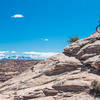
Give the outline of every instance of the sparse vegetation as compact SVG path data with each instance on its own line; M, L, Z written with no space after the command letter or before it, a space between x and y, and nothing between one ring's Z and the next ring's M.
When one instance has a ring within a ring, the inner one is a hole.
M75 37L71 37L68 41L68 42L72 43L80 39L79 38L78 36L73 36Z

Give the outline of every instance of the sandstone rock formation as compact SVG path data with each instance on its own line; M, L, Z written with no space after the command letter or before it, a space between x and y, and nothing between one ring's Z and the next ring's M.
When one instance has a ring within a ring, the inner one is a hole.
M90 93L91 87L91 83L95 80L100 80L100 76L98 73L100 69L100 36L96 31L95 33L90 36L90 37L80 40L77 41L66 47L65 48L63 53L59 54L56 55L45 60L40 62L34 66L34 70L33 71L29 69L25 71L21 74L5 82L0 84L0 100L2 97L2 100L100 100L100 98L99 97L95 97ZM92 72L91 70L92 68ZM95 74L94 72L95 70Z
M13 78L15 76L20 74L24 71L28 69L33 67L33 66L39 62L41 61L39 60L0 60L0 82L3 82L8 80L9 79Z

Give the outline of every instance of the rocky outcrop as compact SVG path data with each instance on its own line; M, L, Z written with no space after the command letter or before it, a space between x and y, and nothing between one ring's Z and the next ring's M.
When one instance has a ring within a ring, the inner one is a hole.
M99 70L99 63L100 49L100 34L97 32L93 33L90 37L80 40L79 40L72 44L68 46L64 49L64 53L67 55L68 54L71 56L73 56L80 60L83 65L90 65L98 70Z
M56 94L60 92L54 89L50 89L46 88L44 90L43 88L43 93L47 96L51 96L58 95Z
M100 37L100 34L96 32L95 33L90 36L90 37L76 41L77 42L73 43L65 48L64 49L64 54L66 54L67 56L67 54L71 56L75 56L79 59L82 60L80 59L85 60L96 55L99 55L100 53L100 46L99 48L100 44L100 39L99 41Z
M94 41L91 39L86 38L86 39L79 40L64 48L64 54L68 55L68 54L72 56L75 56L80 49L87 44L91 43L92 42Z
M49 67L47 64L48 68L45 69L47 69L44 73L47 75L54 75L62 73L66 71L67 72L68 70L68 72L73 70L77 69L77 68L82 66L82 64L79 60L74 57L70 57L65 55L66 54L61 53L63 54L59 54L48 59L46 62L50 62L49 61L51 62Z
M5 82L0 84L0 99L3 98L6 100L100 100L98 98L94 97L96 95L90 93L91 88L91 84L96 78L96 80L100 80L100 75L91 71L92 67L93 68L95 69L92 69L98 72L100 69L100 34L99 34L96 32L87 38L79 40L66 47L65 48L63 53L59 54L58 54L36 64L33 69L31 69L26 70L19 75ZM30 68L34 66L32 66L30 65Z
M44 97L44 95L42 91L41 90L37 90L33 92L30 92L22 97L25 99L32 99L40 97Z
M88 83L84 81L72 80L67 81L69 80L64 80L59 82L58 82L51 87L55 88L56 90L60 90L70 92L68 91L74 92L78 92L83 91L88 88L90 88L88 86L90 85L86 84Z
M90 64L92 68L93 66L96 70L100 70L100 55L96 55L98 56L91 57L85 61L84 60L84 64Z
M100 40L98 40L90 44L85 45L84 47L79 50L79 53L78 51L76 55L80 58L82 59L82 56L85 54L92 54L94 56L95 55L99 55L100 53ZM90 58L89 56L88 58Z
M36 64L40 62L40 60L26 60L28 61L24 60L0 60L0 82L4 82L14 77L15 76L20 74L24 71L32 67Z

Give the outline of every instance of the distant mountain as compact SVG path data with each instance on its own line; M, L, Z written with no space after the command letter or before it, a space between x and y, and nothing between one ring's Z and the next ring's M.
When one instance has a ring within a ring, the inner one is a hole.
M5 56L7 57L3 56L5 57L1 58L1 60L32 60L34 59L30 57L20 56L7 56L9 57Z
M23 52L9 51L0 51L0 60L43 60L57 54L59 53L49 52Z

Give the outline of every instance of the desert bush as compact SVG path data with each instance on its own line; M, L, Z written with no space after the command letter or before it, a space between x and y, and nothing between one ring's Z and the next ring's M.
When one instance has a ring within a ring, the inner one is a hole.
M79 38L78 36L73 36L75 37L71 37L68 41L68 42L72 43L80 39Z

